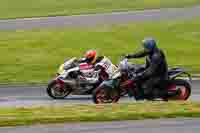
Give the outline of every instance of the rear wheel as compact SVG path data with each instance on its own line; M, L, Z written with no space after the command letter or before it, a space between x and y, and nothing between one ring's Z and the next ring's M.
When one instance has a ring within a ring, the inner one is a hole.
M96 104L112 103L114 103L118 102L120 98L120 94L119 91L118 91L115 89L110 88L105 86L102 86L98 87L94 90L93 95L93 102Z
M58 82L57 84L56 80L51 81L48 85L47 90L46 90L48 95L52 98L55 99L63 99L67 96L72 92L72 89L68 87L62 87Z
M186 100L190 97L191 93L191 86L187 81L179 79L176 79L172 81L171 82L168 88L168 90L169 92L178 91L178 94L174 96L170 97L169 97L165 100L181 100L185 101Z

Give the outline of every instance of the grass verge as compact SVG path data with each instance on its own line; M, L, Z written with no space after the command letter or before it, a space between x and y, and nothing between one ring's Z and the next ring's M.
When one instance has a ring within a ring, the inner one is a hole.
M133 53L140 45L142 39L148 36L152 36L158 40L158 46L164 49L170 66L180 66L184 67L193 73L200 73L200 64L199 60L200 54L200 20L193 19L189 21L165 22L160 22L154 23L154 22L107 26L101 26L89 28L69 29L56 29L26 31L4 32L0 32L0 69L1 67L0 76L0 83L21 83L25 84L32 83L46 83L55 73L58 67L66 58L75 56L77 57L82 56L85 51L92 48L97 49L100 53L109 57L115 63L119 63L120 55L126 53ZM141 63L145 60L134 60L132 61Z
M188 117L200 117L200 102L171 102L167 103L159 102L146 102L144 103L136 103L132 104L128 103L124 104L102 105L72 105L56 106L34 107L12 108L0 108L0 126L14 126L21 125L42 124L50 123L79 122L96 122L103 121L126 120L131 120L152 119L165 118Z
M175 7L187 7L191 6L198 5L200 4L200 0L116 0L63 0L12 0L1 0L0 9L0 19L14 18L33 17L49 16L66 15L82 14L110 12L117 11L139 10L150 9L160 8Z

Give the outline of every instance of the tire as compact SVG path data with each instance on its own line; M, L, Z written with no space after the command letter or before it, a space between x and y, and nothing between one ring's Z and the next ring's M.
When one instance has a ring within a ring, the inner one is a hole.
M170 86L169 84L168 90L171 91L179 89L180 91L178 95L171 97L167 97L169 98L165 99L166 101L171 100L179 100L184 101L188 100L189 96L190 98L191 92L191 85L185 80L180 79L177 79L170 81Z
M56 99L63 99L69 95L72 91L71 88L69 88L65 89L65 93L64 91L63 94L59 96L57 96L54 94L55 92L53 94L53 91L56 91L52 89L59 89L55 87L59 84L55 81L57 80L52 80L48 85L47 90L46 88L47 93L51 98Z
M120 94L118 90L117 89L113 89L106 86L99 86L101 87L97 87L93 92L92 97L94 103L97 104L113 103L117 103L118 102L120 98Z

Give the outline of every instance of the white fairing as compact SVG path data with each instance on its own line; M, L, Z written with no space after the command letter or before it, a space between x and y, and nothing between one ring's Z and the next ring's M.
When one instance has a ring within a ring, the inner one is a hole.
M94 83L98 82L99 77L98 76L98 71L96 71L94 70L94 66L86 63L83 63L79 65L80 70L82 74L81 76L83 76L88 83Z
M94 66L92 65L90 65L86 63L83 63L79 65L80 70L83 75L81 76L88 77L93 77L95 73L94 72Z
M65 79L68 75L69 73L75 71L79 71L79 67L74 67L74 68L67 70L65 70L58 76L64 78Z
M60 72L60 76L58 77L61 77L65 79L68 75L70 73L74 71L79 71L83 74L81 76L85 78L88 82L94 83L98 81L99 79L99 72L101 71L95 71L95 67L100 66L104 68L105 68L105 72L109 75L109 78L112 78L114 72L117 71L117 67L114 65L112 63L107 57L104 57L101 61L96 64L95 65L95 66L87 64L88 63L83 63L79 64L79 66L74 68L68 69L64 69L62 70L64 71ZM73 58L65 62L63 66L66 67L72 63L76 58Z
M107 57L103 57L105 58L103 59L98 63L94 66L96 66L100 65L101 66L104 68L105 68L106 73L110 76L108 77L111 78L113 73L117 70L117 67L113 64L112 63Z
M76 57L72 58L66 61L62 64L60 65L58 70L57 73L60 74L69 69L74 61L76 60Z
M115 71L112 76L111 79L116 79L120 77L121 77L121 73L119 69L118 71Z

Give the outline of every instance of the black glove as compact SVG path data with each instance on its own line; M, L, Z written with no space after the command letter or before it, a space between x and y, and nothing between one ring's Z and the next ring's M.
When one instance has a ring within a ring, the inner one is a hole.
M134 54L129 54L124 57L130 59L132 58L136 58L138 56Z
M125 56L125 58L129 59L129 58L133 57L132 56L128 54L128 55Z

